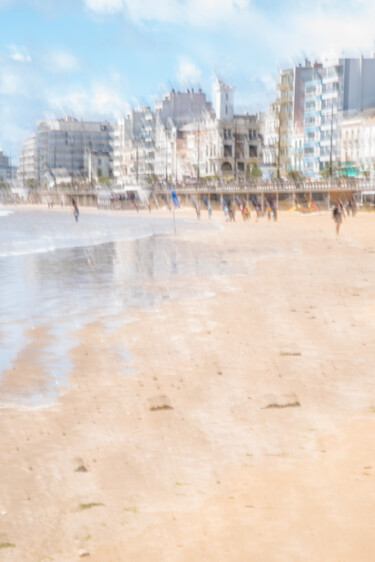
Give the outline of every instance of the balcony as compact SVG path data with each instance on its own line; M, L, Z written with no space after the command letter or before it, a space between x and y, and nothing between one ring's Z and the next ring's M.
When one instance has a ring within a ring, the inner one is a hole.
M318 156L310 155L308 156L304 156L303 160L305 164L306 163L310 163L319 162L319 158Z
M304 143L304 147L307 148L313 148L315 147L317 143L313 140L311 141L307 141Z
M290 85L289 82L282 82L277 84L277 88L280 92L284 92L290 89Z

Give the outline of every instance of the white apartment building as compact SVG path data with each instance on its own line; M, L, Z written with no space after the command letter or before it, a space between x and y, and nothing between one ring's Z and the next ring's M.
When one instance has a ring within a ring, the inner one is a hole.
M155 115L149 107L142 107L140 108L131 110L126 116L118 121L115 126L113 147L114 169L114 175L118 183L125 184L149 180L154 177L155 136Z
M10 164L10 158L4 154L3 150L0 147L0 183L8 183L15 179L16 173L16 168Z
M304 67L303 65L280 71L280 79L277 88L279 92L279 97L276 101L278 112L279 121L277 157L277 168L280 176L285 176L289 170L293 169L294 161L300 162L299 154L295 149L300 147L295 145L297 135L299 143L299 136L304 124L305 84L311 78L314 68L310 61L306 59Z
M19 165L19 179L24 183L32 181L42 186L50 176L55 177L55 182L65 181L67 177L72 181L87 181L88 177L87 162L88 164L87 152L97 152L112 153L112 142L113 126L107 122L89 122L81 121L71 117L62 119L48 120L38 122L35 135L27 140L21 153ZM112 165L109 171L112 176Z
M105 178L111 178L113 175L113 156L111 152L100 150L92 150L86 149L85 154L85 170L87 170L87 178L90 183L99 183Z
M341 126L341 151L340 158L342 167L345 168L355 167L359 170L368 172L374 176L375 164L375 109L363 112L356 116L343 119Z
M332 173L334 165L338 165L343 156L342 137L342 119L348 119L359 114L364 110L375 107L375 58L366 58L362 57L357 59L342 58L319 65L314 65L313 78L305 83L304 154L303 168L305 175L316 176L324 169Z
M19 158L19 163L17 173L17 178L23 187L37 187L37 166L36 149L35 134L26 140L20 153Z
M304 143L304 131L303 127L296 127L292 134L290 151L291 169L297 171L302 175L303 169Z
M263 163L267 168L275 159L282 175L286 175L287 171L294 169L308 176L318 176L323 169L332 170L334 162L339 163L341 152L341 122L343 118L351 117L368 109L375 108L375 57L361 58L340 58L323 64L306 60L304 65L281 71L278 86L279 96L275 103L276 110L270 109L264 118L262 135L264 139ZM272 123L275 123L278 139L274 136ZM274 148L277 143L276 155Z
M259 122L259 130L262 140L262 167L266 177L277 177L278 156L279 146L279 114L277 104L271 104L266 112L260 115Z
M155 176L166 181L181 181L187 177L199 177L201 165L200 158L202 149L199 145L203 124L213 118L214 114L211 102L207 102L206 95L200 89L196 92L192 89L185 92L178 92L174 90L164 95L161 101L155 103ZM195 157L191 147L194 137L196 141Z

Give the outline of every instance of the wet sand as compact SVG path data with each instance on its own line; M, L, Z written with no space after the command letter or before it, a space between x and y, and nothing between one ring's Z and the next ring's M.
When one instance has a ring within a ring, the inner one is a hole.
M71 351L70 386L61 389L56 404L37 408L5 407L0 410L0 559L7 562L72 561L88 556L94 561L278 561L372 562L375 558L375 366L375 214L363 214L345 220L338 240L329 214L305 217L281 212L278 223L243 223L238 213L236 224L223 223L218 214L213 218L224 226L221 231L204 232L204 243L222 259L251 264L250 273L170 278L171 287L163 287L167 297L175 282L192 289L183 300L166 300L155 310L132 309L130 318L114 317L112 329L97 320L70 335L77 342ZM40 328L14 363L12 371L2 374L1 395L25 394L43 386L43 359L39 349L50 334ZM190 232L181 236L195 243L203 233ZM119 349L130 355L126 372Z

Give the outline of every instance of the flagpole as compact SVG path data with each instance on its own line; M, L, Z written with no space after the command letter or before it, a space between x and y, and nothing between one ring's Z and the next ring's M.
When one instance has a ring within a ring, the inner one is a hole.
M176 231L175 212L175 206L179 206L179 202L177 197L175 193L171 184L169 184L171 199L173 216L174 230L175 235L176 235Z
M175 213L175 206L172 195L171 197L172 201L173 220L174 228L174 233L176 236L176 230Z

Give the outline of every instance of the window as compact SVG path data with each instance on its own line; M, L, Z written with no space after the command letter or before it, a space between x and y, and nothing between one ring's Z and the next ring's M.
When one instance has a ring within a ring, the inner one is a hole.
M224 145L224 157L232 157L232 146L230 145Z

